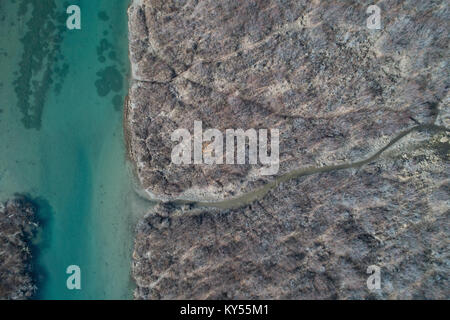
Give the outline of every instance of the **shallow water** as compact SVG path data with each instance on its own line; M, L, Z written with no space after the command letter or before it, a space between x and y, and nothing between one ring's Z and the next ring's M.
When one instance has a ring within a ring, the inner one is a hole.
M132 297L133 283L130 276L130 268L134 225L137 217L146 210L133 190L131 175L125 157L122 123L122 108L127 89L127 81L129 72L126 11L129 1L87 0L74 0L69 3L81 6L82 30L67 30L65 24L67 3L59 0L0 0L0 200L4 201L17 193L27 194L39 204L42 228L35 241L37 266L35 272L39 282L39 290L36 298L49 299L127 299ZM77 264L81 269L81 290L68 290L66 286L66 267Z

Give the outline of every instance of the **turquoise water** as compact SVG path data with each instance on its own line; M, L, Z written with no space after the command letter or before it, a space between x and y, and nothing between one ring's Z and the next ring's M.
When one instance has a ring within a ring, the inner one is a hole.
M39 204L42 228L35 241L36 276L40 282L36 299L128 299L132 297L133 283L130 276L133 230L136 219L145 209L133 191L131 175L125 157L122 123L122 104L126 94L129 69L127 42L127 20L126 11L129 1L91 0L73 0L69 3L56 0L0 0L0 201L10 198L16 193L26 194ZM69 4L80 5L82 30L69 30L65 29L66 9ZM70 265L78 265L81 269L81 290L67 290L65 269Z

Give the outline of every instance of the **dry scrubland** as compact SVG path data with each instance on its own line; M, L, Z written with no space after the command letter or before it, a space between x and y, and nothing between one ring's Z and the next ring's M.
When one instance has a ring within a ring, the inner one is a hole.
M133 274L137 283L136 299L202 298L335 298L339 299L356 298L449 298L448 207L448 137L444 127L448 127L448 3L444 1L382 1L382 30L368 30L366 24L368 1L192 1L139 0L129 8L130 48L133 76L125 118L129 154L135 164L137 176L148 196L162 200L185 199L193 201L191 205L160 204L138 224L133 260ZM204 128L256 128L278 128L280 132L280 175L299 168L345 164L368 158L400 134L419 124L440 126L439 130L414 130L372 161L362 166L299 177L278 184L262 198L233 209L200 208L194 201L214 201L236 197L254 191L277 177L260 176L259 165L173 165L170 156L175 143L170 140L171 133L178 128L192 128L194 120L202 120ZM382 290L368 292L366 268L373 264L381 266Z

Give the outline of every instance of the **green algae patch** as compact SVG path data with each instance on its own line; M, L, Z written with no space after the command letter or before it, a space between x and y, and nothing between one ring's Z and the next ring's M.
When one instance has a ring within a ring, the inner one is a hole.
M57 5L57 1L53 0L43 0L39 1L23 0L20 5L18 15L18 20L24 19L26 15L30 14L30 19L28 19L26 25L27 31L20 41L23 45L23 52L19 65L18 76L13 83L15 92L18 100L17 105L22 114L22 122L25 128L30 129L40 129L47 94L53 84L61 81L65 74L55 74L53 67L61 60L60 47L65 31L65 18L64 11Z
M99 19L103 21L108 21L109 19L109 17L105 11L100 11L98 14Z
M98 47L97 48L97 54L100 56L104 56L106 52L112 48L113 47L111 43L105 38L101 40Z
M109 66L97 72L98 80L96 80L95 85L97 89L97 93L100 97L104 97L112 91L117 93L121 91L123 87L123 77L119 70L114 66Z

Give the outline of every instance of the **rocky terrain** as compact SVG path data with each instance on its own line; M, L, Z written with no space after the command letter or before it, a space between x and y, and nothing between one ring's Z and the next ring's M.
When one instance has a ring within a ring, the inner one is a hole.
M179 1L135 0L129 9L130 53L133 75L124 121L129 154L146 197L167 201L183 199L193 202L184 206L177 202L160 203L138 226L134 253L133 274L137 283L135 297L139 299L210 298L362 299L373 298L397 299L430 298L448 299L449 242L448 235L448 129L448 3L444 1L380 1L382 29L372 30L366 27L368 1L211 1ZM177 143L171 140L171 132L180 128L193 129L194 121L203 121L203 129L280 129L280 169L276 176L261 175L261 165L177 165L171 162L171 151ZM217 201L233 199L271 184L268 193L234 207L213 208ZM366 268L374 264L381 268L381 290L368 291ZM276 180L301 168L324 168L312 174ZM395 144L367 163L346 168L340 166L368 159L394 140ZM435 125L437 130L424 130L423 125Z
M410 151L394 150L383 158L360 169L349 169L303 177L282 183L262 199L238 209L229 210L204 208L178 207L168 204L161 204L138 225L134 257L133 271L137 284L135 297L139 299L444 299L450 298L449 273L449 228L448 143L441 133L433 137L434 142L407 147ZM381 289L370 292L365 284L369 276L366 272L369 265L381 267Z
M17 198L0 205L0 299L27 299L33 296L36 289L31 273L31 261L32 257L29 244L32 237L37 227L35 220L35 214L36 210L33 204L22 198Z
M126 117L130 156L135 164L139 180L150 197L165 200L177 198L214 201L243 194L272 180L275 176L261 176L261 165L176 165L171 162L171 152L177 142L171 141L171 133L178 128L186 128L192 132L195 120L203 121L203 129L216 128L223 132L227 129L275 128L280 130L280 175L297 168L355 161L376 150L397 133L416 124L434 122L436 113L446 105L448 81L448 3L444 1L382 1L381 6L382 30L371 30L366 27L368 1L233 1L193 0L175 1L138 0L129 8L130 49L133 77Z

